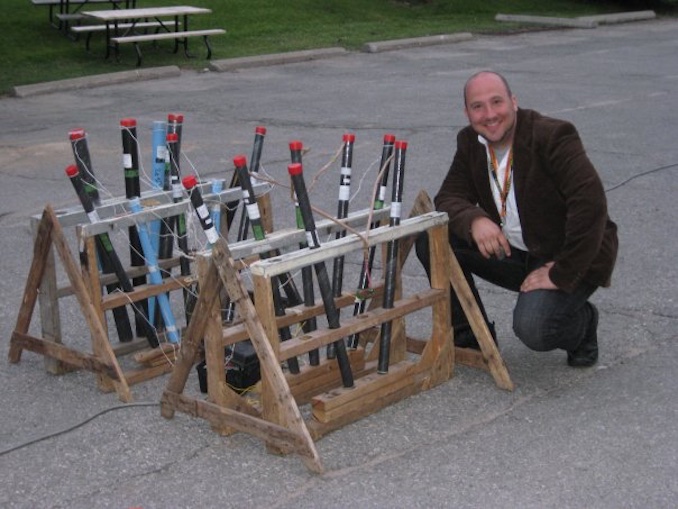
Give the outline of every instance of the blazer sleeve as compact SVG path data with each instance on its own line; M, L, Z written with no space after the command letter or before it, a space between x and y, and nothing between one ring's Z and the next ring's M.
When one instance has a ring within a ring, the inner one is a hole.
M587 273L599 252L603 241L607 219L607 203L603 186L597 172L586 154L583 144L575 127L569 122L560 122L554 129L540 131L544 137L542 157L548 158L544 165L557 187L565 204L566 213L565 218L564 238L561 247L554 254L554 264L549 273L551 279L557 286L565 291L571 292L579 285Z
M481 217L491 218L487 212L478 206L480 198L474 176L474 159L472 151L472 136L477 136L467 127L457 134L457 149L451 166L439 190L434 199L436 210L446 212L449 217L449 233L472 243L472 239L470 233L471 225L474 219Z

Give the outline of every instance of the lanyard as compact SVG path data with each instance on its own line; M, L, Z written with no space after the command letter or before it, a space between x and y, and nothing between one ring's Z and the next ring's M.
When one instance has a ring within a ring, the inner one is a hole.
M513 152L511 147L509 150L508 159L504 176L504 181L503 186L500 184L498 175L499 167L497 159L494 150L488 146L490 157L490 172L492 175L494 183L499 193L501 207L500 214L502 220L502 224L506 216L507 202L511 186L512 180Z

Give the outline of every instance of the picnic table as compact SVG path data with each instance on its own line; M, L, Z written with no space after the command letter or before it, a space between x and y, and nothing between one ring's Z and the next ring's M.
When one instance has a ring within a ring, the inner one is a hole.
M127 9L136 7L136 0L31 0L32 4L36 6L45 6L49 7L48 18L51 24L56 28L67 30L71 21L82 19L82 15L78 12L87 5L96 4L111 4L112 8L123 7Z
M83 16L102 22L105 26L106 50L105 58L109 59L112 49L117 59L119 59L119 45L129 43L134 45L137 55L137 66L141 66L142 56L139 43L169 39L175 41L174 52L176 53L180 45L184 46L184 51L187 57L191 56L188 50L188 41L190 37L202 37L207 48L207 59L211 57L212 50L207 36L224 34L226 30L220 29L189 30L189 17L198 14L210 14L212 9L190 6L169 6L164 7L120 9L89 11L82 11ZM138 33L138 28L146 27L149 22L158 28L155 33Z

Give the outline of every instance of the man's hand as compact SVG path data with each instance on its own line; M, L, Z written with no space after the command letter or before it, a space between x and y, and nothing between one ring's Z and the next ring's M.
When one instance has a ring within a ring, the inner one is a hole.
M551 280L549 276L549 269L556 263L552 261L547 263L543 266L533 271L526 277L521 286L520 290L523 292L527 292L539 289L552 290L559 289Z
M471 235L479 250L482 256L489 259L493 255L500 259L511 254L510 246L500 227L493 221L486 217L480 217L473 220L471 227Z

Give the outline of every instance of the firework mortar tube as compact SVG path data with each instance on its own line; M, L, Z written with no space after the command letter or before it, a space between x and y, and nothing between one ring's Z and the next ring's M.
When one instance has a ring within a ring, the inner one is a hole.
M145 223L138 224L139 237L142 245L149 273L149 280L152 285L157 285L162 284L162 277L159 271L158 263L155 252L151 244L148 227ZM165 327L165 333L169 342L176 345L180 340L174 316L172 311L167 293L162 292L156 296L157 300ZM130 211L134 213L141 212L142 208L140 203L139 198L133 198L129 203Z
M165 164L167 148L166 146L167 124L165 121L153 121L151 129L151 142L152 148L151 161L152 167L151 184L154 190L163 190L165 183ZM159 247L160 232L162 220L155 220L150 223L149 232L151 239L151 243L156 253L158 253ZM155 297L148 298L149 320L151 323L155 323Z
M315 301L313 279L313 268L310 266L305 266L301 269L302 275L302 289L304 302L305 306L310 307L315 306ZM289 143L291 159L291 163L302 163L302 151L303 145L301 141L295 140ZM315 315L306 320L301 329L306 333L317 330L317 321ZM295 205L295 215L297 228L303 230L305 229L298 202L295 195L294 201ZM309 361L312 366L317 366L320 362L320 357L318 348L309 352ZM299 248L304 249L308 247L307 242L299 242Z
M205 205L199 188L197 185L197 179L193 174L182 178L182 184L189 194L189 197L204 232L210 245L216 244L219 238L219 234L214 225L209 210Z
M394 175L389 226L394 227L399 225L401 217L404 173L407 142L399 140L395 142ZM385 275L383 309L392 309L394 305L396 286L396 275L398 263L398 256L399 240L388 241ZM392 332L392 321L382 323L377 371L380 375L388 372L389 364L390 347Z
M131 293L135 290L131 282L120 261L107 233L103 233L95 236L95 241L99 255L102 260L102 264L112 268L112 273L116 273L120 286L125 293ZM71 165L66 168L66 173L72 184L87 216L91 223L95 223L99 221L99 217L91 200L85 189L82 178L76 165ZM146 336L150 346L154 347L158 346L158 341L154 330L148 325L146 332ZM145 318L137 307L132 305L137 322L142 322ZM127 316L123 306L123 310Z
M342 142L343 140L340 174L340 181L337 214L337 220L345 219L348 215L348 211L350 200L350 194L352 167L353 149L355 139L355 135L348 133L343 135ZM344 256L339 256L333 260L332 285L333 297L340 297L343 289ZM327 354L328 358L334 358L334 345L328 345L327 350ZM336 233L335 239L339 239L345 237L346 231L342 229Z
M69 137L76 164L84 190L94 207L100 204L100 198L91 160L88 144L86 131L81 128L69 130ZM133 334L127 313L124 307L116 308L112 311L119 339L122 342L128 342L133 340ZM103 274L112 274L114 271L107 258L99 252L99 259ZM119 283L114 283L106 286L108 293L117 292L120 288ZM101 247L97 247L98 252Z
M166 137L170 169L170 181L172 192L172 198L174 203L180 203L183 199L183 187L180 180L181 176L179 157L179 134L175 132L169 132ZM180 213L169 219L177 239L177 245L180 251L180 272L182 276L189 276L191 273L190 260L188 256L189 251L186 219L185 214ZM190 321L191 310L193 303L191 297L192 291L184 287L183 294L184 304L187 323Z
M381 159L379 169L381 176L380 184L375 193L373 210L379 210L383 209L386 197L387 187L395 139L395 136L387 133L384 137ZM376 246L371 246L368 250L368 256L363 264L359 278L358 290L355 297L353 316L364 313L366 307L367 299L363 292L369 288L372 269L376 252ZM348 347L355 350L359 344L359 333L355 333L350 336L348 340ZM370 229L376 228L380 225L378 221L370 224Z
M258 172L260 167L260 162L265 136L267 131L265 127L258 125L255 129L255 135L251 159L253 172ZM226 221L227 229L230 231L239 203L238 199L226 203ZM246 211L242 209L237 238L238 241L245 240L249 226L246 221L248 221ZM238 177L237 172L234 171L229 185L229 189L239 187Z
M88 144L86 131L81 128L69 130L69 136L76 164L82 179L85 191L92 201L94 205L99 205L100 198L93 170Z
M251 158L251 173L259 173L261 157L263 150L263 145L266 133L266 128L262 126L257 126L255 129L255 135ZM239 225L238 240L245 240L247 236L249 217L244 207L243 208ZM257 183L256 176L251 176L252 185Z
M262 126L256 126L252 154L253 171L258 173L266 132L266 128ZM242 241L247 238L250 220L246 209L246 205L243 205L240 218L236 241ZM234 200L226 203L226 220L227 228L229 231L241 200ZM235 303L231 300L225 308L224 319L227 323L232 322L235 317ZM233 189L240 186L238 170L234 170L228 189Z
M239 155L234 158L235 169L238 174L238 179L242 190L243 200L252 229L255 240L260 241L265 240L266 235L263 226L257 201L255 197L251 180L247 167L246 158L244 155ZM281 277L274 277L272 283L273 300L275 316L280 317L285 316L285 310L280 292ZM291 373L296 374L300 372L299 364L296 357L292 357L287 360L287 364ZM280 341L289 341L292 337L289 327L281 327L279 330ZM260 258L265 259L270 257L272 253L262 253Z
M320 245L310 202L303 176L303 169L301 163L293 163L288 166L288 170L301 212L306 232L307 242L310 249L318 249ZM339 314L332 293L329 277L324 262L318 262L313 265L316 273L318 284L323 302L329 328L336 329L340 327ZM354 385L353 376L347 352L346 345L342 338L334 342L337 360L343 385L348 388Z
M127 200L140 196L139 161L139 151L137 133L137 121L132 118L125 118L120 121L123 155L123 165L125 185L125 192ZM134 267L144 266L145 262L136 226L130 226L128 230L130 245L130 264ZM137 335L146 335L148 327L148 303L146 299L137 302L137 306L141 309L144 319L142 323L136 322ZM145 284L146 280L145 276L141 276L131 279L134 287Z
M182 136L184 117L182 114L170 113L167 119L167 134L177 134L176 143L176 156L178 162L181 152L181 148Z

